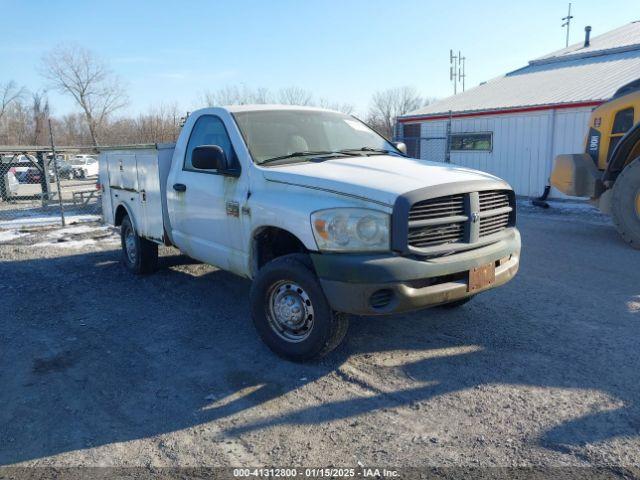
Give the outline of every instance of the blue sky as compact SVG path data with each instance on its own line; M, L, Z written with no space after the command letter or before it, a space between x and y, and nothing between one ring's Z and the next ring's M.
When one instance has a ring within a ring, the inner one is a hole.
M294 85L313 91L316 97L355 105L358 111L364 112L373 91L404 85L414 86L427 97L446 97L453 92L448 78L449 48L461 49L467 58L468 87L524 65L528 60L564 47L564 30L559 27L567 7L566 1L462 1L453 2L418 0L312 0L164 1L72 1L0 0L0 9L4 20L0 56L0 82L14 80L34 91L46 85L37 72L42 55L56 44L73 42L95 51L125 80L131 101L126 113L137 113L163 102L177 102L182 109L193 109L202 92L234 84L273 89ZM581 41L585 24L593 25L593 36L640 18L637 0L579 1L573 1L572 42ZM71 101L51 92L50 97L55 115L75 110Z

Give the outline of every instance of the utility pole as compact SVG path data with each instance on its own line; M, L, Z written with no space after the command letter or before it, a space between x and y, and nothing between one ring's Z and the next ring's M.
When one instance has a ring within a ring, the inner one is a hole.
M568 12L567 16L562 18L563 24L562 23L562 28L566 27L566 45L564 46L568 47L569 43L570 25L571 19L575 18L571 15L571 3L569 3L568 8Z
M458 58L460 57L454 55L452 49L450 49L450 79L453 83L454 91L454 95L457 94L458 71Z
M453 83L454 95L457 94L458 83L462 83L462 92L466 91L465 90L465 81L466 75L465 66L466 56L465 58L459 50L456 56L451 48L450 51L450 79Z
M462 92L466 91L465 90L465 80L466 76L465 69L465 65L466 57L462 56L461 52L459 52L459 60L461 64L461 69L459 69L459 73L458 75L462 82Z

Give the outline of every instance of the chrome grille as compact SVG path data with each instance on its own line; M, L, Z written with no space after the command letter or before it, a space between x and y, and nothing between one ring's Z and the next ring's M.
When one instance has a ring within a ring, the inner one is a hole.
M480 220L479 236L484 237L492 234L497 233L505 229L509 225L510 212L504 212L482 218Z
M479 198L480 212L502 208L510 206L509 198L507 192L503 191L497 191L489 191L479 192Z
M414 204L411 208L409 215L409 221L413 221L431 219L441 218L458 215L464 215L464 195L454 195L452 196L442 197L421 201Z
M462 241L464 234L464 222L414 228L410 228L408 241L409 245L419 248L433 246Z
M463 241L465 230L464 226L465 216L465 199L463 194L459 194L420 201L414 204L409 212L408 244L416 248L422 248L459 242Z
M417 201L410 207L408 216L407 245L417 249L435 251L434 247L456 244L474 243L485 237L498 233L509 227L512 220L512 197L507 190L490 190L452 195Z

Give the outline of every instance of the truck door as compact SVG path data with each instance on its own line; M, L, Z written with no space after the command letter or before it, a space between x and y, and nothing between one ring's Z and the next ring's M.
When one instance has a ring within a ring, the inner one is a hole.
M181 159L175 158L167 186L168 198L171 199L169 211L174 243L185 253L194 258L230 271L240 272L246 262L243 246L240 205L246 194L246 176L236 177L226 176L210 170L197 170L191 163L192 152L199 145L217 145L221 147L232 162L238 162L235 152L224 123L218 116L207 114L198 118L194 125L185 150L182 168L177 163Z

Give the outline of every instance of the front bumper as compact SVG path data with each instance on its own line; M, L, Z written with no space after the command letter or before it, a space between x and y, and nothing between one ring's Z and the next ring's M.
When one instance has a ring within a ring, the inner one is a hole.
M504 284L513 278L518 271L521 242L518 230L511 227L508 235L494 244L448 256L424 259L418 259L387 253L375 255L353 254L312 254L311 257L329 304L336 311L361 315L388 314L409 311L455 301ZM480 290L468 291L468 272L472 268L496 262L495 283Z

